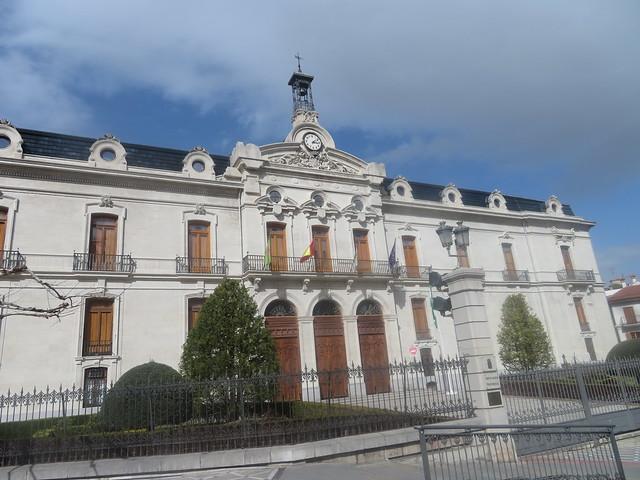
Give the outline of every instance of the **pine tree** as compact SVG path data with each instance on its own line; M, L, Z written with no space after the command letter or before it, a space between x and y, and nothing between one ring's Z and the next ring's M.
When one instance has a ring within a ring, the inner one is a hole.
M244 286L235 280L224 279L204 303L196 325L190 332L183 348L180 366L183 373L188 377L196 379L207 379L229 377L247 378L260 373L268 374L278 372L278 366L274 344L270 334L266 328L263 319L257 312L257 307Z
M554 363L554 359L549 338L541 322L531 310L522 294L514 294L507 297L502 307L502 321L498 335L498 342L500 346L499 355L504 367L510 371L528 370L547 367Z

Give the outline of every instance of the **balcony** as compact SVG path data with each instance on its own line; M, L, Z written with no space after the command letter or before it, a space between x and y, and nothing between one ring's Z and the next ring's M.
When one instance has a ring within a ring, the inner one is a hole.
M136 262L132 259L131 255L113 255L86 253L74 253L73 258L73 271L94 271L105 272L132 273L136 270Z
M326 275L346 275L379 276L392 276L392 270L389 265L388 261L346 259L334 259L332 258L320 259L311 258L302 263L298 257L276 257L266 258L262 255L248 255L243 258L243 273L263 272L280 273L312 273Z
M515 282L526 283L530 282L528 270L503 270L502 274L504 282Z
M228 271L228 267L224 259L210 258L180 257L176 257L176 273L181 274L192 274L223 275L226 275Z
M433 339L433 338L429 330L416 330L416 337L417 341L428 341Z
M85 341L83 345L83 349L82 356L93 356L112 355L112 341Z
M0 260L1 264L0 268L4 271L17 271L26 267L26 260L24 256L19 253L19 251L9 250L0 250Z
M558 281L563 282L580 282L591 283L595 282L595 276L593 270L559 270L557 274Z
M405 265L397 267L396 271L399 278L407 279L419 279L427 281L429 280L429 267L425 266L408 266Z

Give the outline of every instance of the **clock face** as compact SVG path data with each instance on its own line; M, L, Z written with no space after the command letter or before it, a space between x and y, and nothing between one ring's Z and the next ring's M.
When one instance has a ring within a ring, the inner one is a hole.
M308 133L304 135L303 140L304 143L307 148L312 151L319 151L322 147L322 142L318 135L314 133Z

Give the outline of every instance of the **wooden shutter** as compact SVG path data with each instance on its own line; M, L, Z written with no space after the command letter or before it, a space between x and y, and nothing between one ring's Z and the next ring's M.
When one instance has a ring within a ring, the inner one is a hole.
M93 215L91 219L91 230L88 265L89 269L93 270L114 271L116 266L117 240L117 217L110 215Z
M425 304L425 300L418 298L412 298L411 301L413 313L416 336L418 340L430 339L431 337L429 330L428 324L427 315Z
M189 252L189 272L210 273L212 265L210 247L211 243L210 238L210 224L206 222L189 222L188 227L188 234L189 240L188 244Z
M280 368L278 400L301 400L301 388L300 375L301 369L298 326L298 321L296 316L269 316L265 318L265 324L273 339Z
M98 355L108 355L112 354L113 302L111 299L92 299L87 302L87 306L85 314L85 320L83 342L83 355L87 356Z
M361 273L367 272L371 272L371 263L368 239L368 230L356 229L353 233L357 264L357 271Z
M572 272L574 268L573 267L570 251L569 246L561 246L561 251L566 272Z
M470 266L468 255L467 247L463 245L464 246L456 246L456 253L458 260L458 266L461 267L465 268L469 268Z
M0 209L0 260L3 255L3 251L5 247L6 228L7 222L7 209Z
M368 394L385 393L390 392L389 366L384 321L382 315L359 315L357 319L360 349L366 392Z
M623 308L626 324L636 324L637 320L633 305Z
M579 322L582 331L589 331L590 329L584 310L582 300L581 298L574 298L574 303Z
M316 271L321 272L332 272L332 266L329 239L329 231L328 227L320 226L314 226L312 229L312 236L314 244L315 256L314 254Z
M348 395L348 382L346 352L342 317L337 315L314 316L314 333L319 386L321 399L344 397Z
M408 277L415 278L420 276L419 269L419 265L416 248L415 242L415 238L411 236L403 236L402 239L403 248L406 270L406 274Z
M272 223L267 224L267 233L270 244L271 270L276 271L287 271L288 263L286 241L286 228L284 224Z
M190 331L196 326L200 312L204 303L204 298L192 298L188 300L188 331Z
M513 255L512 248L511 244L503 243L502 246L506 269L509 272L514 272L516 269L515 263Z

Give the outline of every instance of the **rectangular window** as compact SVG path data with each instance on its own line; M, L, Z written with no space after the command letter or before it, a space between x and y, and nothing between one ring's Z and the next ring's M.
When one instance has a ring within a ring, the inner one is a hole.
M101 405L106 393L107 385L107 368L101 367L96 368L87 368L84 373L83 396L83 408L96 407Z
M574 299L574 303L579 322L581 331L590 331L590 327L585 314L583 306L582 298L576 297Z
M516 268L512 250L512 245L507 243L503 243L502 246L503 254L505 262L505 265L507 272L515 272Z
M403 236L402 239L404 257L405 261L406 273L407 277L416 278L420 276L419 265L416 247L415 242L415 238L411 236Z
M574 269L571 257L570 250L569 246L564 245L560 247L564 264L565 270L568 272L573 272Z
M314 247L314 258L316 271L321 272L331 272L332 268L331 255L329 241L329 228L322 226L312 226L312 235Z
M589 355L591 361L597 361L597 357L594 346L593 339L591 338L586 338L584 339L585 343L585 346Z
M423 369L424 376L435 376L435 370L433 358L432 354L432 350L429 348L421 348L420 351L421 361Z
M355 255L357 263L357 272L362 273L372 271L368 239L368 230L358 229L354 229L353 234L355 250Z
M200 313L205 300L204 298L190 298L188 301L188 331L190 331L196 326L198 319Z
M112 355L113 299L87 299L84 322L83 349L83 356Z
M211 243L210 236L210 224L206 222L189 222L188 227L188 262L189 272L196 273L211 273L212 265L210 247Z
M267 226L267 232L269 255L270 253L271 270L276 271L288 271L288 264L286 238L286 227L284 224L274 223L269 223Z
M88 269L95 271L115 271L117 263L116 259L117 249L117 217L112 215L92 215L91 220L91 226L89 250Z
M470 264L468 256L468 251L466 246L465 245L459 246L456 245L456 253L458 261L458 267L469 268Z
M637 320L633 305L632 306L624 307L623 310L625 318L625 323L628 324L636 324Z
M425 304L425 300L420 298L411 299L416 335L417 340L423 340L430 339L431 337L428 325L427 314Z

